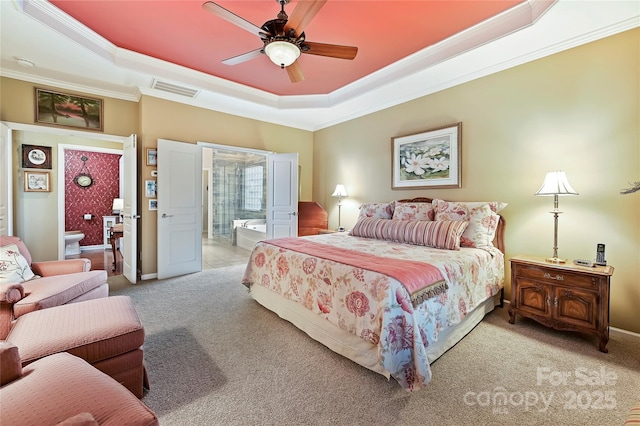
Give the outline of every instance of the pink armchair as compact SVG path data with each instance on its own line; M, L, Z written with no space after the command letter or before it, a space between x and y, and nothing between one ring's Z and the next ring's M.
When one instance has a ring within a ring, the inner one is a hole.
M3 235L0 239L0 339L5 339L15 320L26 313L41 309L93 299L107 297L108 293L107 274L105 270L97 270L91 271L91 262L87 259L76 259L53 261L33 262L30 254L24 242L17 237Z

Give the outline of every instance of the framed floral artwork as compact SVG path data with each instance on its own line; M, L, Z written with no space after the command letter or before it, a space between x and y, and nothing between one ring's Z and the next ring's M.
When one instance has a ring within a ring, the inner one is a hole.
M392 138L392 189L441 188L461 188L461 145L462 135L461 130L462 122L450 125L431 129L421 133L399 137Z

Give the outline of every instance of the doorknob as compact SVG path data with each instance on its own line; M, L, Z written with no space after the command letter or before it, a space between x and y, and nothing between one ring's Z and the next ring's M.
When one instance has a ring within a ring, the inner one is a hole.
M293 211L295 212L290 212L289 215L292 216L297 216L297 212Z
M164 218L173 217L173 215L168 215L164 213L163 213L161 217Z

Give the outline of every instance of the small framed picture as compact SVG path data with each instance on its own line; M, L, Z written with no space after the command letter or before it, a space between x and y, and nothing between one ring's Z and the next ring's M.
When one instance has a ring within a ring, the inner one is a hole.
M149 200L149 210L158 210L157 201L157 199L153 199Z
M157 166L157 149L153 148L146 148L146 165L151 166Z
M51 154L52 148L47 146L39 146L22 144L22 167L25 168L48 169L52 169L52 161Z
M154 180L145 180L145 196L148 198L156 198L157 194L157 182Z
M50 181L50 172L32 171L24 171L24 192L51 192Z

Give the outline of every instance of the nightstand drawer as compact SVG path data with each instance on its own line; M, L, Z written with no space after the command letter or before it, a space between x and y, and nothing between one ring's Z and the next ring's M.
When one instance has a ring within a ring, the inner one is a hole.
M527 278L550 284L560 285L564 284L573 286L574 287L581 287L591 289L597 289L598 281L597 277L555 269L539 267L530 265L525 265L517 264L515 272L517 276Z

